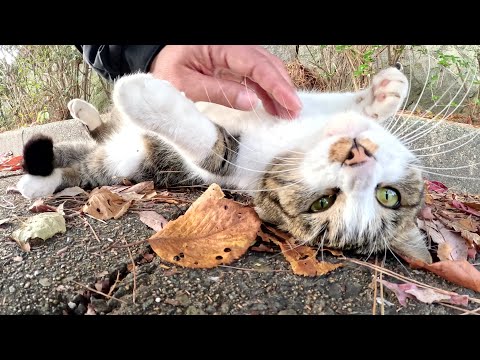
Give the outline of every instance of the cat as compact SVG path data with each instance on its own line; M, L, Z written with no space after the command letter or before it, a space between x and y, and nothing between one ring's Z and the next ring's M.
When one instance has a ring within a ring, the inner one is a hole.
M45 196L70 186L93 187L120 183L125 177L134 182L153 180L157 187L218 183L222 188L242 191L253 197L255 208L260 218L288 232L305 244L353 250L362 255L390 251L430 263L432 259L422 234L416 226L415 217L423 205L424 183L420 170L409 165L417 163L415 156L394 136L382 126L382 122L396 113L406 98L409 83L402 71L395 67L388 67L375 75L369 88L356 92L330 93L310 91L298 91L303 107L298 118L286 120L275 117L266 112L260 104L252 111L241 111L207 102L194 103L165 80L160 80L147 73L137 73L124 76L115 82L112 97L112 109L103 120L94 106L80 99L71 100L68 105L71 115L86 125L92 137L91 141L52 144L51 138L41 135L30 139L24 146L24 169L27 173L18 181L17 188L25 198L35 198Z

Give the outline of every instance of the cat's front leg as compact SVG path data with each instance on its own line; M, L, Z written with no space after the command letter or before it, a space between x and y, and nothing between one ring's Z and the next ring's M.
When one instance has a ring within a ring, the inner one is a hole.
M359 111L374 119L381 121L393 116L400 108L404 101L408 93L408 79L401 71L394 67L390 67L381 71L373 77L372 83L371 87L359 94L357 98L357 106Z
M199 112L192 101L187 98L167 81L156 79L153 75L140 73L123 77L116 82L113 94L114 104L127 119L144 129L156 132L194 162L199 163L209 155L218 138L217 128L207 117Z

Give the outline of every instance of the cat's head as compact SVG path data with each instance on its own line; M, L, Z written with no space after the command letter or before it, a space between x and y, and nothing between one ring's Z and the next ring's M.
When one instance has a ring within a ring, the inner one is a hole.
M424 188L421 172L409 165L415 162L415 157L399 140L373 119L352 112L332 116L321 129L315 132L301 144L278 156L263 179L263 187L269 191L261 191L255 196L256 209L261 218L272 223L289 232L299 240L312 244L354 250L361 253L383 252L389 249L395 252L430 263L432 260L422 235L416 225L415 218L423 204Z

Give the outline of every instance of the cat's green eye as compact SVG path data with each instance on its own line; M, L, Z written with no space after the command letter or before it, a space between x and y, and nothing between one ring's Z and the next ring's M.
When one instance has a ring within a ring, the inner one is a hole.
M376 191L376 197L380 204L385 207L389 208L396 209L400 206L400 195L398 191L394 189L386 187L379 187Z
M336 199L336 194L331 194L333 195L327 195L323 196L317 200L311 205L310 210L313 212L320 212L326 210L331 207L334 203Z

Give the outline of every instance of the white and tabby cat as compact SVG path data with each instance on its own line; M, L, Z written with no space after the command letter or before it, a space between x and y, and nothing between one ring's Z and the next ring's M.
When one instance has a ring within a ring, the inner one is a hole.
M380 123L395 113L404 101L408 91L408 81L401 71L393 67L383 70L374 77L370 88L356 93L299 92L304 107L299 117L293 120L275 118L264 111L260 104L255 111L244 112L209 103L193 103L166 81L155 79L149 74L126 75L115 83L113 95L113 108L107 120L103 121L93 106L77 98L68 103L72 116L87 125L93 140L89 142L52 144L52 140L41 135L29 140L24 149L24 169L28 172L16 186L25 197L32 198L48 195L70 186L92 187L119 183L124 177L136 182L153 179L158 187L182 185L218 183L224 188L244 191L253 197L258 214L264 220L277 225L307 243L354 250L366 254L390 250L431 263L431 256L414 219L422 204L424 185L420 171L410 165L416 162L414 155Z

